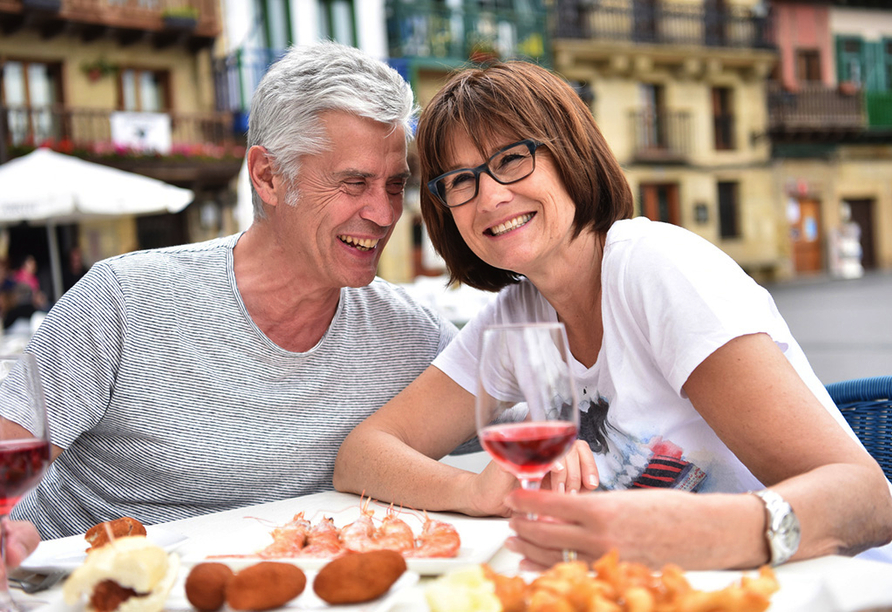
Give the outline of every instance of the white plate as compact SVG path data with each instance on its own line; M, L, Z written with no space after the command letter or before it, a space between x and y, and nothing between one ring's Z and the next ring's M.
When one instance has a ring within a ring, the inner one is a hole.
M43 573L55 571L72 571L81 565L86 557L86 550L89 546L83 534L56 539L41 541L37 548L21 565L22 569ZM148 540L169 552L177 548L187 540L186 536L160 527L146 526Z
M287 519L282 513L275 517L256 514L230 519L216 526L215 530L207 535L190 533L190 542L180 551L183 563L187 566L208 560L217 560L235 567L242 567L260 560L255 554L273 541L270 533L276 527L285 523L297 512L304 511L306 518L315 524L324 517L332 518L339 529L359 518L360 511L356 503L347 508L327 509L293 506ZM491 559L511 533L507 521L502 519L480 520L453 514L427 513L431 519L449 522L456 528L461 539L461 547L456 557L444 558L407 559L408 570L424 576L438 575L468 564L486 563ZM274 559L291 563L309 571L316 571L329 562L330 558L298 558ZM424 518L423 514L403 509L398 516L411 526L416 534L420 533ZM376 521L386 515L387 505L372 506Z

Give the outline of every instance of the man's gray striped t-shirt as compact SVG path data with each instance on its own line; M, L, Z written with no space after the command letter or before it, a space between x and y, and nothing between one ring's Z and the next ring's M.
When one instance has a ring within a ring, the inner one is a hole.
M235 284L232 251L239 234L203 243L127 254L99 262L55 305L26 349L38 356L49 408L52 443L64 449L39 486L15 508L12 517L34 521L45 539L81 533L100 521L127 515L151 524L332 489L333 462L340 444L353 427L415 379L455 335L455 326L413 301L403 290L379 278L366 287L342 289L338 309L327 333L315 348L303 353L286 352L269 340L250 319ZM3 415L15 419L14 408L0 398Z

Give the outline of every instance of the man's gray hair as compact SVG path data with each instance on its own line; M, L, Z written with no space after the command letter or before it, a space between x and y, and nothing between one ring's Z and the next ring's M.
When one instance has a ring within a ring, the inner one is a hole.
M329 41L309 45L291 47L282 58L270 66L253 95L250 111L247 146L261 145L266 149L274 169L292 185L296 180L301 156L317 154L325 150L327 143L319 115L327 111L341 111L403 128L408 139L411 135L411 126L417 111L411 88L398 72L382 61L372 58L356 48ZM255 218L265 218L263 203L252 185L252 200Z

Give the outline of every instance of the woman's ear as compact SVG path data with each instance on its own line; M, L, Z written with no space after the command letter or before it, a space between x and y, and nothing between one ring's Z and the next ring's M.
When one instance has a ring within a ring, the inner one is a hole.
M269 154L265 148L256 144L250 148L247 153L247 165L249 176L255 190L264 203L268 205L274 206L278 204L278 197L276 193L274 166Z

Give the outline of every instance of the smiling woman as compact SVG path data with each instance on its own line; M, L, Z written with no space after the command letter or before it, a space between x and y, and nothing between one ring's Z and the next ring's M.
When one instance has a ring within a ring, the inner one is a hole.
M623 559L652 565L675 563L691 569L739 568L835 553L852 554L892 540L892 494L879 466L863 449L813 371L768 294L719 248L681 227L632 217L633 199L625 177L585 103L565 81L540 66L510 61L457 73L425 106L416 133L423 184L421 208L432 242L445 261L452 281L499 293L414 383L353 431L341 447L335 470L335 487L406 505L476 514L510 515L517 535L507 544L534 565L548 566L574 555L590 561L615 548ZM492 464L476 475L436 461L475 434L475 382L481 336L490 325L562 321L567 331L579 399L580 431L575 447L544 481L553 491L515 491L516 480ZM529 514L554 517L557 521L529 520ZM599 495L563 495L598 488Z

